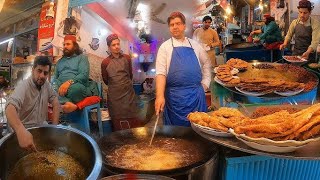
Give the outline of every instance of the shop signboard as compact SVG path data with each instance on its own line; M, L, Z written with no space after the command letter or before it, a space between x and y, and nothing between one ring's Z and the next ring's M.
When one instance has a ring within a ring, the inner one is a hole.
M48 52L49 56L53 54L53 48L52 43L51 43L54 37L55 25L56 9L56 5L57 4L48 2L43 5L40 14L40 19L38 33L38 46L37 50L41 52Z
M96 2L100 2L103 0L69 0L69 8L80 6L81 6L92 3Z

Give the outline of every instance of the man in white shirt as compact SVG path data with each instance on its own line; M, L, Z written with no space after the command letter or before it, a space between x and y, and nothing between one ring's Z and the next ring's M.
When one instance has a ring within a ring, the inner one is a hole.
M167 20L172 37L161 45L158 51L156 62L156 96L155 109L157 116L162 111L164 111L164 124L167 125L190 126L190 123L186 117L189 113L195 111L206 112L207 108L205 96L205 91L207 91L209 87L211 79L211 63L206 52L199 43L186 37L185 38L186 22L185 16L179 12L173 12L168 18Z

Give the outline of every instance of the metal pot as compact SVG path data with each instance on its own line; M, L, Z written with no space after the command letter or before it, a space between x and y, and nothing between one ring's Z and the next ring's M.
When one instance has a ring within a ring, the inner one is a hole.
M184 139L193 142L201 143L201 147L204 151L202 160L194 163L188 166L173 169L163 170L152 170L148 171L138 170L134 170L116 167L110 164L105 160L105 156L109 154L112 149L116 146L135 143L135 142L148 141L150 140L153 128L144 127L120 131L112 133L101 138L98 142L102 153L105 173L109 175L122 174L129 172L136 174L154 174L166 176L171 177L177 179L195 179L199 180L204 179L213 179L217 176L218 158L218 153L217 146L213 143L203 138L193 131L191 127L169 126L157 127L155 138L156 137L164 137L169 138Z
M33 136L35 144L38 150L42 151L49 150L58 150L67 154L71 156L77 160L81 164L85 170L87 175L87 179L97 179L100 175L102 164L101 153L97 144L91 137L84 133L76 129L62 126L46 125L48 126L37 127L28 129ZM14 166L18 161L20 159L28 154L28 152L20 148L15 133L11 133L1 139L0 144L0 179L5 180Z

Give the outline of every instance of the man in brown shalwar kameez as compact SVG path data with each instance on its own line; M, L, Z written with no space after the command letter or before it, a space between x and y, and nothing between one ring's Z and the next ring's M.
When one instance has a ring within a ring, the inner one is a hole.
M138 111L132 79L133 78L132 69L132 64L130 56L125 54L121 54L120 43L120 39L116 34L112 34L107 37L107 43L109 50L111 54L105 59L103 61L101 65L101 71L104 83L108 86L107 100L107 104L113 125L113 131L143 126L142 122L138 118Z

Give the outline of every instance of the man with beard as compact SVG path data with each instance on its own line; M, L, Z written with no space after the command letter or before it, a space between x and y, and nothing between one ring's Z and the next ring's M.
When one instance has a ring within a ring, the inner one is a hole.
M278 25L276 23L274 17L270 16L270 14L264 14L263 19L263 20L265 23L265 25L259 30L252 31L250 34L250 36L252 36L256 34L259 34L259 38L254 40L254 42L256 42L260 41L263 43L270 44L278 42L278 43L282 42L283 39L282 38L281 32ZM277 50L279 47L278 45Z
M112 34L107 37L107 43L109 50L112 53L105 59L104 59L101 65L101 71L104 83L108 86L107 101L108 107L110 114L113 126L113 130L119 130L138 127L143 125L140 119L138 119L138 112L134 89L132 79L133 78L131 57L128 55L121 53L120 40L117 34Z
M55 90L58 92L60 104L62 104L62 108L63 112L68 113L75 111L78 108L76 104L85 98L91 95L91 93L87 87L89 86L89 64L87 56L83 55L76 40L76 37L71 35L66 35L64 39L64 43L63 56L57 63L55 69L54 80L53 82Z
M215 54L215 50L214 48L220 44L220 40L218 34L215 30L210 27L212 22L212 18L209 16L205 16L203 19L203 27L195 30L193 35L193 39L203 44L203 48L207 51L209 59L211 60L211 63L213 67L217 65Z
M59 106L60 106L56 92L53 89L47 79L50 73L51 68L52 64L50 60L47 56L39 56L35 58L32 70L32 74L29 78L22 81L17 85L13 93L7 101L5 109L6 116L10 127L9 130L13 129L16 133L17 137L20 147L31 150L35 150L35 146L33 142L33 138L30 132L26 128L43 125L47 123L46 121L48 118L48 103L52 104L53 108L53 124L58 124L59 120Z

